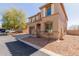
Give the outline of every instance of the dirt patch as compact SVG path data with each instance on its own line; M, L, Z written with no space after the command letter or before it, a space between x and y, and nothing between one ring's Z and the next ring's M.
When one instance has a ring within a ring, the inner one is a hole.
M42 48L44 48L48 50L52 51L56 53L68 56L74 56L72 55L79 56L79 36L77 36L65 35L64 38L64 40L62 40L59 42L56 40L52 39L38 38L23 38L23 40L31 43L39 46Z

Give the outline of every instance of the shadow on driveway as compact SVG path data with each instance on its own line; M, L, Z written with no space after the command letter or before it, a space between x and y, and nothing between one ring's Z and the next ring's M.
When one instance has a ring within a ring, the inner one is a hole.
M30 46L23 43L19 41L16 41L7 43L6 44L9 50L13 56L28 56L37 51L39 50L37 49L36 49Z

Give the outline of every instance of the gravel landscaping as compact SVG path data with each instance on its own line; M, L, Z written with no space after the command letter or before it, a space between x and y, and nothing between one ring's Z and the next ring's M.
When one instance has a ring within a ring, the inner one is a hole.
M65 35L64 38L64 40L61 40L59 43L58 40L49 39L41 38L23 38L22 40L26 41L41 47L42 48L44 48L51 51L56 53L59 54L67 56L74 56L72 55L77 56L79 56L79 36Z

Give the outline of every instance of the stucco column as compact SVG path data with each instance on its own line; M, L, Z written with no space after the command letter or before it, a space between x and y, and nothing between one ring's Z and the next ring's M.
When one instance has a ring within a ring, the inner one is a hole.
M54 12L54 4L51 4L51 14L55 13Z
M37 27L35 23L35 36L37 33L36 34L37 31Z
M41 8L42 13L42 17L45 17L46 11L44 7L42 10Z
M45 31L45 27L44 23L41 23L41 32L43 33Z

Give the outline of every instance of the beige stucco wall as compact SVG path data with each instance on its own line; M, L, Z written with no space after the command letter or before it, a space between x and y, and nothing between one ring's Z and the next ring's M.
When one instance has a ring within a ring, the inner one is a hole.
M41 9L42 14L41 12L42 15L42 19L36 22L32 23L27 26L31 27L29 26L35 26L35 31L33 31L35 35L36 33L36 24L40 23L41 25L41 31L40 34L45 37L49 37L49 34L47 33L41 33L41 32L45 31L45 22L49 22L48 21L53 23L53 31L50 36L51 37L56 38L56 39L60 37L61 36L61 32L64 36L64 33L67 33L63 31L66 30L67 30L67 20L60 5L61 4L56 3L51 5L52 9L52 15L51 16L46 16L45 18L45 13L44 12L46 11L45 8ZM55 13L57 13L57 15L53 15ZM62 28L62 32L61 31Z
M67 26L67 19L64 14L60 4L56 3L55 5L54 3L54 8L55 10L54 11L59 14L58 25L58 27L59 37L62 33L62 35L66 34Z
M40 23L41 25L41 32L44 32L45 30L45 23L48 22L52 22L53 24L53 30L52 34L54 35L50 36L56 38L58 33L58 15L53 15L55 16L50 16L43 18L42 17L42 21L36 22L29 24L29 27L34 26L35 26L36 29L36 24ZM43 33L41 33L41 35L45 36L49 36L47 34ZM34 32L35 35L36 33L36 31L32 31Z
M40 29L42 30L40 31L45 30L45 25L44 24L47 22L52 22L53 24L53 32L51 33L52 35L49 35L54 38L58 37L57 36L58 28L58 20L57 22L58 18L58 15L54 15L56 16L49 16L42 19L42 23L40 24L43 24L42 28ZM50 36L48 35L50 34L43 34L43 36Z

